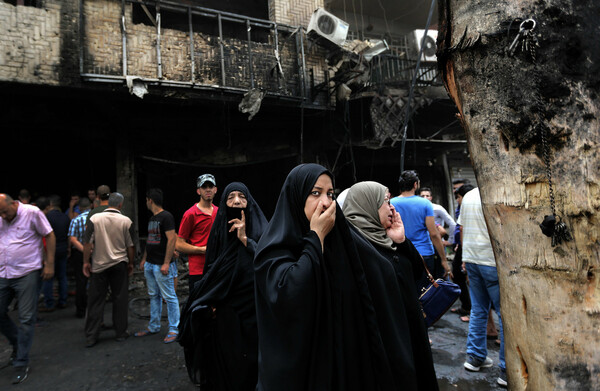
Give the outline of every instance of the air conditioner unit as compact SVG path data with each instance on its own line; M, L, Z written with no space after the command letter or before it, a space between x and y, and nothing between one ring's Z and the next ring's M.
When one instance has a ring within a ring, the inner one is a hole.
M436 30L427 30L427 36L425 36L425 30L419 29L413 31L413 37L415 45L417 52L417 56L423 46L421 61L430 62L437 62L436 53L437 48L436 43L438 31Z
M345 42L349 28L349 24L321 8L318 8L313 14L308 25L307 32L308 36L313 39L318 43L324 42L321 38L325 39L325 45L329 47L331 43L338 47L339 47Z

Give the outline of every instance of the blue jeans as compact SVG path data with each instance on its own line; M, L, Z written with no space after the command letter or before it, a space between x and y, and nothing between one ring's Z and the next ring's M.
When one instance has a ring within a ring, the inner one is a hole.
M16 358L13 362L13 366L17 367L29 365L29 352L32 345L36 319L39 283L40 279L40 271L36 270L24 276L13 279L0 278L0 332L5 335L9 342L17 352ZM16 295L18 302L18 315L20 324L18 328L8 315L8 306Z
M178 333L178 328L180 317L179 305L177 296L175 290L174 279L177 275L177 266L176 262L171 262L167 276L160 272L161 265L152 264L147 261L144 265L144 269L150 302L150 320L148 326L148 330L153 333L160 331L161 325L162 301L163 297L167 304L168 319L169 325L169 332L173 332Z
M467 354L471 355L481 360L485 360L487 356L487 324L492 302L499 319L499 327L498 331L501 342L499 356L500 361L499 365L502 370L505 370L505 362L503 328L500 311L500 295L497 271L496 267L490 266L479 265L467 262L465 263L470 284L470 289L471 309L467 342Z
M54 278L58 279L58 303L61 305L66 305L68 292L67 277L67 253L57 252L55 259L55 277L51 280L43 281L42 288L42 292L44 295L45 305L47 308L51 308L55 307L55 302L53 294L53 290Z

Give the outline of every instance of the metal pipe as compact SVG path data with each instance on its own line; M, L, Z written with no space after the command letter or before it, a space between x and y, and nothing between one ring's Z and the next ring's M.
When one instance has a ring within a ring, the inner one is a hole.
M188 14L189 30L190 48L191 70L191 79L192 85L195 81L195 65L194 48L193 29L192 18L192 14L191 7L188 7Z
M162 63L160 43L161 39L161 22L160 5L160 1L156 3L156 11L157 33L156 47L157 53L157 78L162 80Z
M300 27L299 33L300 31L300 46L301 50L302 72L302 95L305 100L306 96L306 67L305 56L303 39L304 29Z
M123 76L127 76L128 72L127 65L127 47L126 36L125 13L125 0L122 0L122 10L121 21L122 43L122 68Z
M80 74L83 74L84 70L84 40L83 35L84 37L83 30L83 0L79 0L79 24L78 28L79 38L79 66Z
M223 34L222 25L222 18L220 13L218 13L218 21L219 37L220 55L221 77L221 82L223 86L227 86L226 85L225 60L224 55Z
M280 81L281 83L279 72L279 67L281 66L280 61L279 49L278 44L278 33L277 24L275 23L273 27L274 35L275 53L277 65L276 63L276 71L275 71L277 83L277 87L281 89Z
M251 88L254 88L254 76L252 60L252 49L251 42L252 44L251 35L251 28L249 20L246 20L247 35L248 45L248 62L250 77L250 82Z
M302 77L301 71L302 67L302 63L300 57L299 41L299 37L296 33L295 37L295 41L296 45L295 44L296 51L296 55L298 71L298 86L300 90L301 95L302 99L304 96Z

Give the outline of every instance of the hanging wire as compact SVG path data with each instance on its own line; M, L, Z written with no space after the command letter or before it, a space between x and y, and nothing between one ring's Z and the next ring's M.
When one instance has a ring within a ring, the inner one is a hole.
M386 33L390 38L390 40L392 36L390 27L389 26L387 18L386 10L381 1L382 0L377 0L380 7L383 13L383 18L385 23Z

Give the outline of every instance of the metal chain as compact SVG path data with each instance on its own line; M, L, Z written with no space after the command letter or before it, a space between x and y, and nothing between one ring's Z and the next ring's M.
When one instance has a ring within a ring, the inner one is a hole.
M547 131L546 127L542 126L538 126L540 133L541 140L542 144L543 159L545 164L547 180L548 180L550 202L552 215L556 216L555 207L555 201L553 188L552 177L552 172L550 158L550 152L547 137Z
M544 221L539 225L543 233L552 238L551 243L553 247L563 242L573 240L566 224L561 219L556 216L556 209L552 177L552 171L550 153L550 147L548 141L549 131L548 126L544 124L542 117L544 103L541 97L540 86L540 78L538 72L536 60L536 48L540 46L536 34L532 32L536 26L536 20L529 18L520 23L519 32L507 49L507 54L511 57L515 55L518 49L529 55L533 64L533 72L531 72L531 78L535 88L533 98L536 111L533 115L532 124L532 128L538 132L541 139L543 160L545 167L546 175L548 182L550 203L552 215L544 217Z

